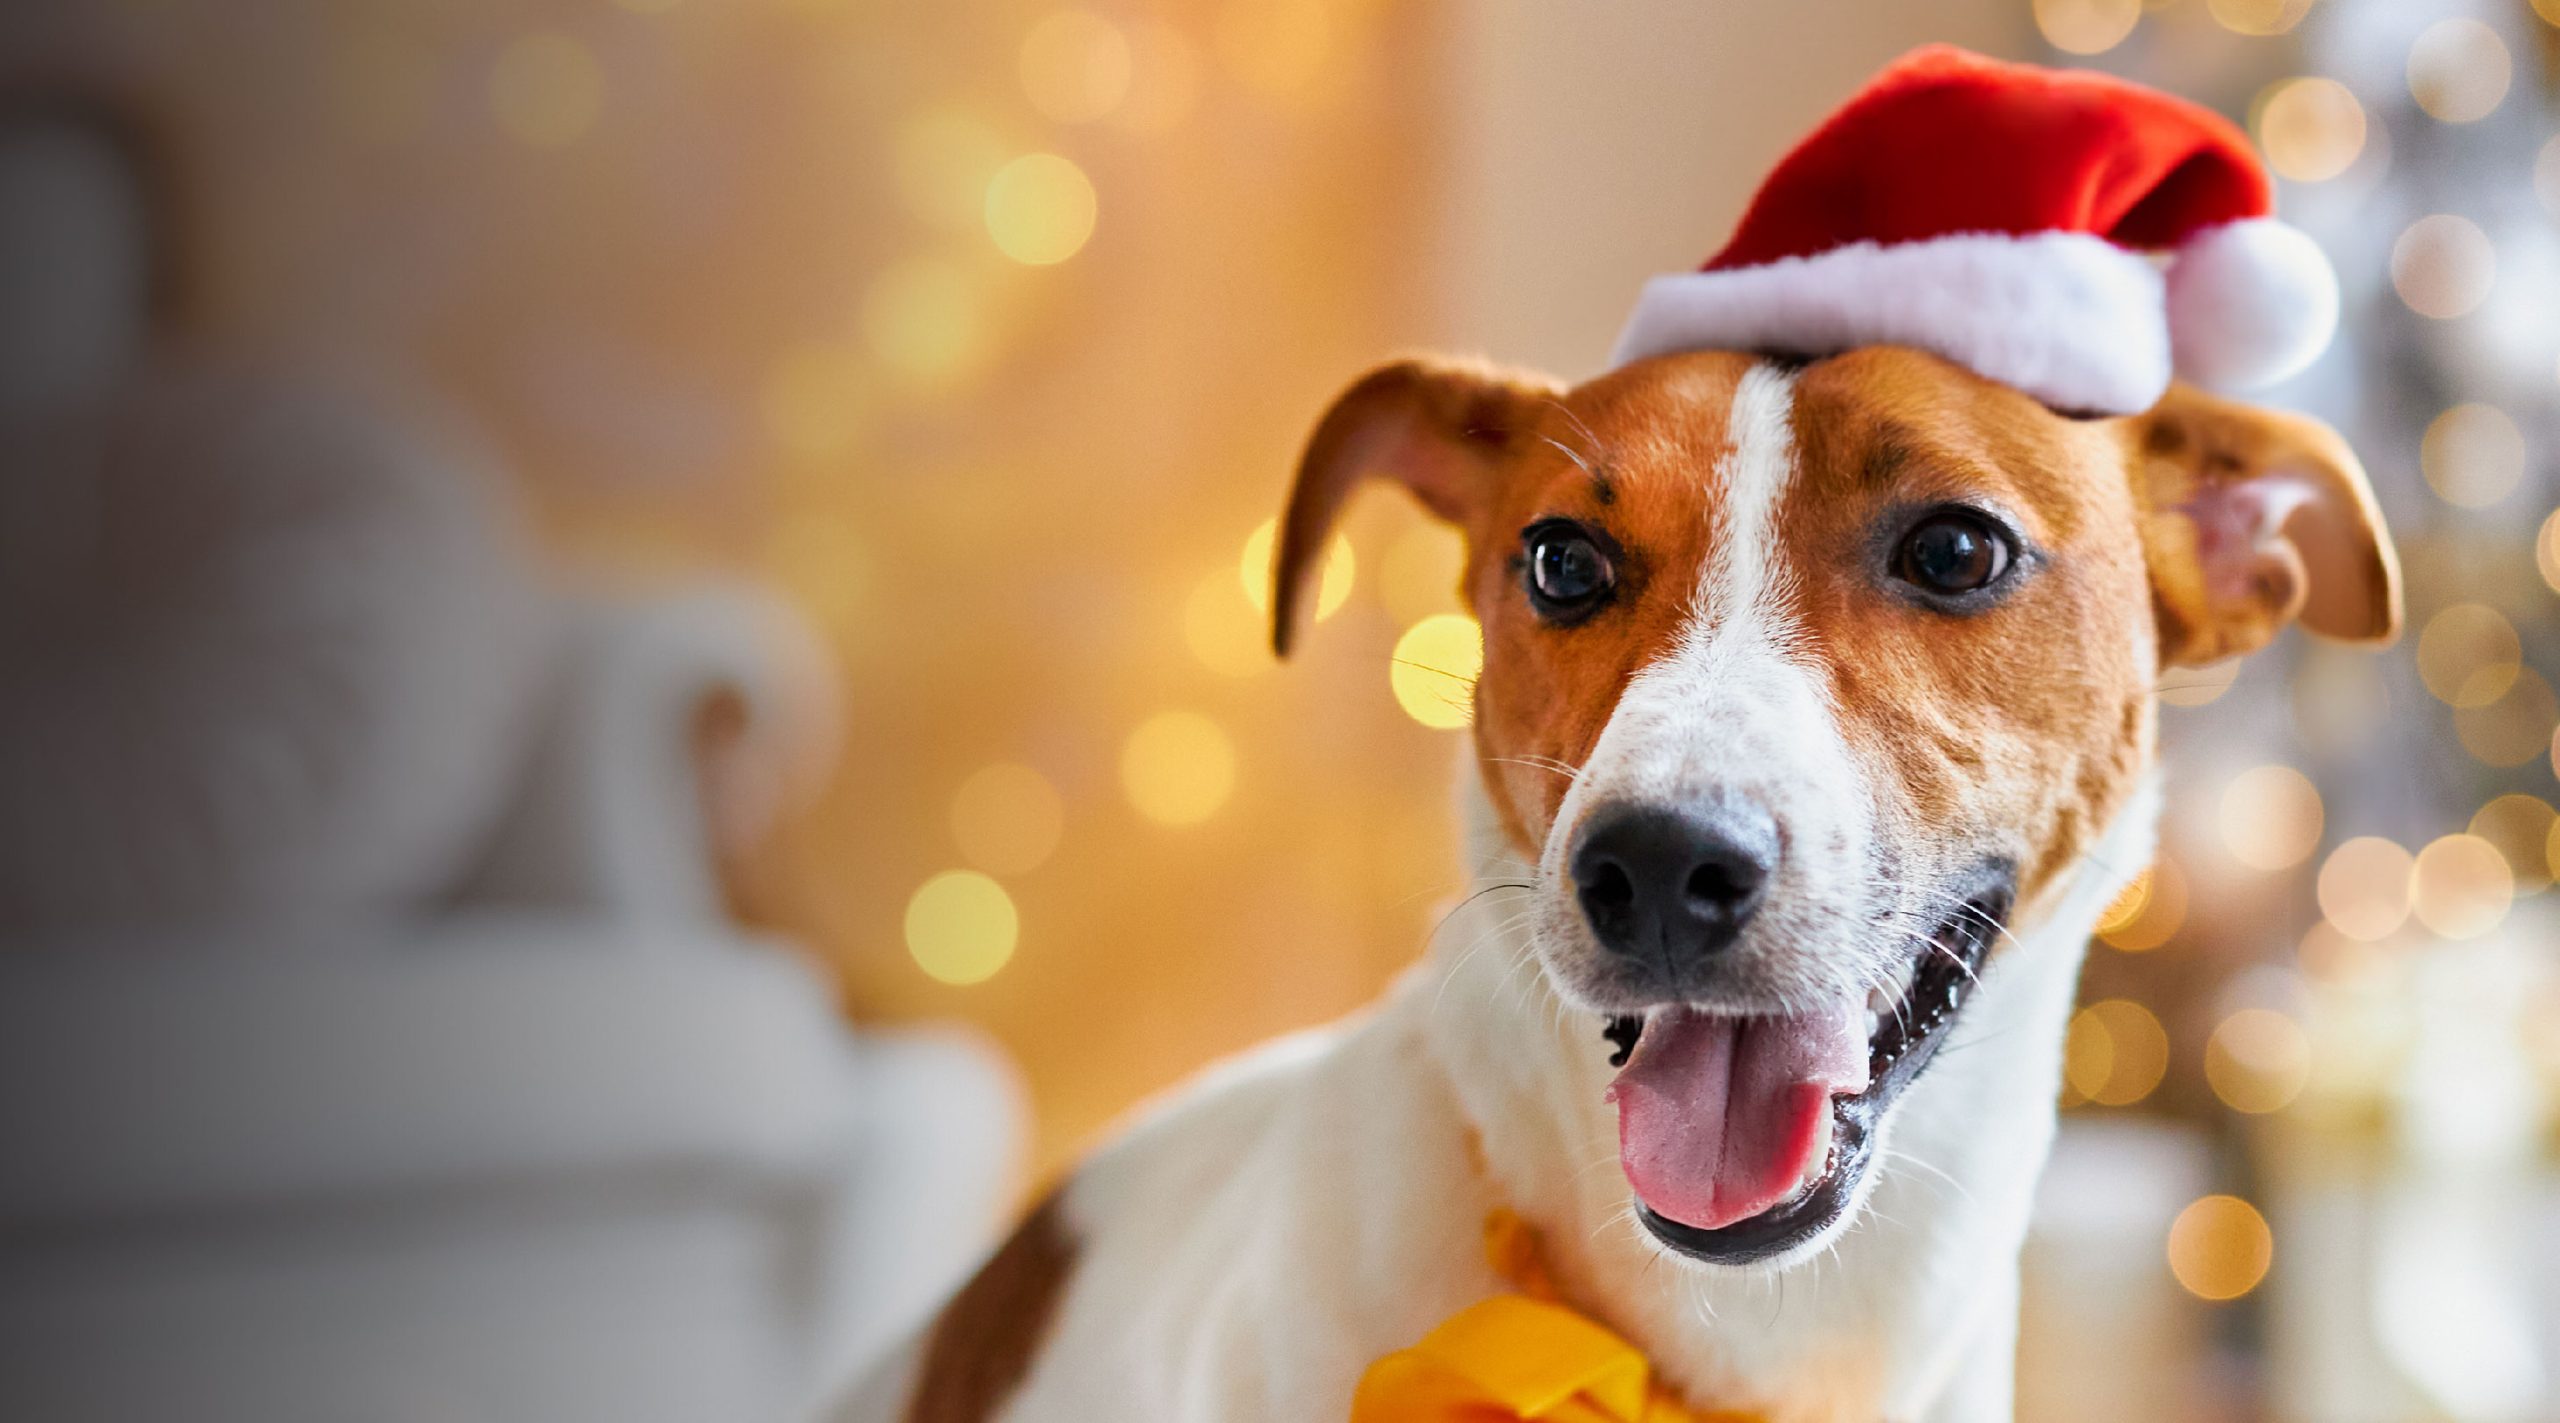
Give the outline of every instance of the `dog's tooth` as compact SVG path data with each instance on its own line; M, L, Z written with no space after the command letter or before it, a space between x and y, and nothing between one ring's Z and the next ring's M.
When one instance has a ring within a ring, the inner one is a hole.
M1868 997L1866 1007L1872 1019L1893 1015L1899 1001L1898 997L1880 985L1871 989Z
M1835 1127L1835 1113L1826 1109L1819 1115L1815 1138L1797 1187L1799 1192L1817 1183L1825 1173L1830 1163Z

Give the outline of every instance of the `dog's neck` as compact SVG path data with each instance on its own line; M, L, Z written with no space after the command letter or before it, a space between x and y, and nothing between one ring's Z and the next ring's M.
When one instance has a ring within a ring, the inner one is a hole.
M2015 1265L2035 1182L2052 1139L2063 1036L2087 939L2108 903L2149 859L2159 796L2149 780L2071 877L2019 911L2017 937L1995 956L1949 1040L1891 1117L1877 1157L1875 1190L1857 1220L1826 1255L1781 1272L1701 1267L1667 1253L1635 1221L1617 1154L1615 1117L1602 1098L1611 1075L1599 1018L1562 1003L1532 957L1511 896L1484 893L1466 902L1436 934L1429 964L1403 995L1470 1120L1494 1194L1540 1229L1555 1273L1577 1303L1643 1346L1663 1373L1701 1406L1749 1406L1783 1419L1924 1417L1972 1356L1990 1352L2004 1382L2015 1322ZM1479 886L1536 875L1506 842L1483 792L1468 775L1462 793L1468 862Z

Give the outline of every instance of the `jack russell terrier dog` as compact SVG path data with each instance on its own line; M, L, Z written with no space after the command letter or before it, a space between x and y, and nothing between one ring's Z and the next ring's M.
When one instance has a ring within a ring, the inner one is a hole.
M1508 1285L1485 1256L1485 1221L1501 1212L1534 1229L1554 1294L1636 1347L1669 1395L1764 1420L1996 1420L2010 1416L2020 1242L2054 1126L2063 1034L2092 925L2153 850L2155 698L2163 673L2253 651L2293 620L2335 639L2387 639L2399 621L2396 564L2357 459L2327 427L2137 373L2134 397L2071 381L2058 356L2004 368L2016 336L1892 326L1786 343L1759 326L1732 341L1710 316L1579 386L1473 364L1411 359L1371 372L1333 403L1300 463L1277 555L1276 646L1294 641L1300 587L1355 486L1386 476L1467 537L1462 594L1484 632L1463 815L1477 882L1424 959L1366 1013L1223 1065L1151 1111L1050 1195L918 1338L877 1373L845 1418L1300 1423L1344 1418L1365 1369ZM2077 94L2080 80L1930 50L1920 59ZM1767 266L1714 264L1674 283L1765 274Z

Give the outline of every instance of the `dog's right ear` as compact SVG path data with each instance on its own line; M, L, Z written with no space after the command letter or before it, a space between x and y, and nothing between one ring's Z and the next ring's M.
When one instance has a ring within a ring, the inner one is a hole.
M1481 364L1410 358L1372 370L1337 398L1314 432L1302 459L1280 528L1272 598L1274 651L1285 658L1294 642L1306 577L1352 491L1368 476L1396 478L1435 516L1466 530L1491 497L1502 462L1527 438L1538 406L1562 392L1557 382Z

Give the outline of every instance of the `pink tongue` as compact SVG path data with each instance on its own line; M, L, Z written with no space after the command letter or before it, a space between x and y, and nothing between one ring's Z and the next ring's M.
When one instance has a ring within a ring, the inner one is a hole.
M1723 1017L1678 1008L1655 1015L1607 1095L1618 1106L1622 1167L1640 1199L1657 1214L1693 1227L1716 1230L1761 1213L1792 1196L1808 1169L1822 1119L1834 1097L1862 1092L1868 1083L1864 1003L1845 1000L1828 1012L1780 1017Z

